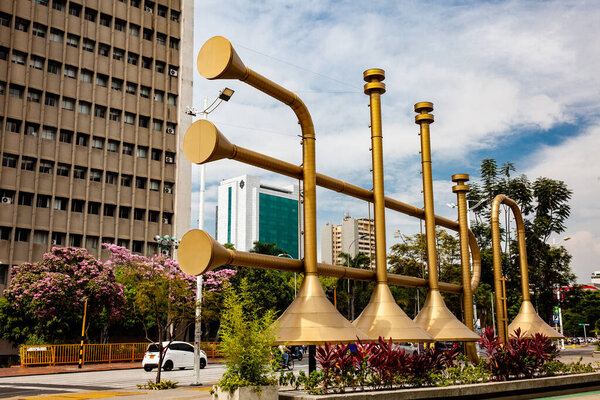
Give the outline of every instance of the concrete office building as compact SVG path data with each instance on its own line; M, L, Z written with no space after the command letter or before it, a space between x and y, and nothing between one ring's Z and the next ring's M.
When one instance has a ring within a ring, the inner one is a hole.
M0 150L2 161L0 168L0 283L6 283L8 266L28 261L36 261L54 245L85 247L95 256L105 258L101 243L114 242L142 255L156 253L155 235L181 235L189 229L190 215L191 166L180 151L183 135L192 120L181 111L192 104L193 44L193 0L2 0L0 4Z
M370 257L375 254L375 241L374 220L367 218L351 218L347 212L341 225L334 225L328 222L321 230L321 258L324 263L341 265L344 261L339 255L341 252L349 254L354 257L360 252ZM371 264L374 265L374 259Z
M298 186L278 187L262 184L259 177L247 175L221 181L218 191L218 204L217 209L216 232L217 241L224 244L229 243L233 244L236 250L245 251L252 249L254 242L274 243L294 258L298 258L299 250L299 223Z

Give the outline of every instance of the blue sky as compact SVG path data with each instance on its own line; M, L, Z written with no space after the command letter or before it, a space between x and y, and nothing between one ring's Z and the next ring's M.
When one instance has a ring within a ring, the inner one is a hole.
M362 72L369 68L383 68L386 72L387 93L382 96L386 194L422 208L418 128L414 123L414 102L433 101L436 121L431 129L436 213L456 219L456 211L445 205L457 201L451 191L451 174L468 173L477 178L481 158L495 158L499 164L510 161L531 179L541 176L564 180L573 191L572 213L563 236L555 238L573 254L573 269L581 283L588 282L591 272L600 268L600 207L596 198L600 195L600 101L600 51L597 43L600 3L596 1L382 1L368 4L352 1L299 0L295 1L205 0L195 2L195 53L211 36L222 35L232 41L244 64L298 94L308 106L316 126L318 171L371 189L368 97L362 93ZM301 158L296 119L289 109L239 81L206 81L197 74L194 83L194 104L199 107L205 97L214 98L225 85L237 91L231 100L209 116L232 143L298 164ZM245 173L260 175L266 182L288 184L291 180L231 161L219 161L207 166L206 229L213 234L218 181ZM324 190L318 190L318 227L329 221L339 224L346 210L355 217L367 216L367 204ZM418 233L420 222L392 211L386 213L388 247L394 243L394 232ZM196 173L194 190L200 185Z

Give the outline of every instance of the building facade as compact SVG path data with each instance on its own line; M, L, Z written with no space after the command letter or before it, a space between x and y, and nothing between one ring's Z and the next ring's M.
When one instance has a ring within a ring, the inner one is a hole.
M364 254L371 258L374 254L375 242L374 220L367 218L351 218L347 212L344 218L341 225L334 225L328 222L321 230L321 258L323 263L342 265L344 261L339 255L341 252L349 254L353 257L360 253ZM370 264L374 265L374 259Z
M36 261L53 246L86 247L94 256L106 258L101 243L110 242L124 246L136 253L156 254L155 235L183 235L190 227L191 165L179 150L191 118L182 112L192 101L192 81L194 61L188 58L193 48L193 1L173 0L2 0L0 4L0 152L2 159L0 170L0 282L6 283L8 266L28 261Z
M259 177L248 175L238 177L222 181L218 189L218 200L216 225L216 238L221 243L232 243L236 250L249 251L256 240L265 243L275 243L293 258L298 258L299 253L299 221L300 211L298 205L298 188L295 184L287 187L278 187L262 184Z

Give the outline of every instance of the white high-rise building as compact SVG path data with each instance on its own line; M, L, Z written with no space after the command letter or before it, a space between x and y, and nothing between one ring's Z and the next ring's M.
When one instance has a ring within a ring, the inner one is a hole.
M592 285L600 289L600 271L594 271L591 276L591 285Z
M274 243L294 258L298 258L299 250L299 225L298 186L294 185L279 187L262 184L259 177L248 175L244 175L222 181L218 189L218 198L216 232L217 240L221 243L231 243L238 251L249 251L256 240L265 243Z
M343 259L338 255L343 252L349 254L353 257L360 253L362 253L370 257L374 255L375 237L374 223L373 219L365 218L353 218L346 214L341 225L335 225L328 223L322 227L321 234L321 258L323 263L342 265ZM371 264L374 265L374 259Z

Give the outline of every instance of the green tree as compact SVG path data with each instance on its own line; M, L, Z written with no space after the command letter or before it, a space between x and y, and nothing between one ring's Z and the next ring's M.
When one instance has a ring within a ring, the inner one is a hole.
M348 319L353 320L358 316L367 305L374 289L374 283L335 278L335 283L337 290L338 308L342 314L348 315ZM368 256L360 252L353 256L348 253L341 252L339 255L343 260L342 266L360 269L370 269L371 260Z
M585 323L590 324L586 328L589 336L593 335L594 330L597 336L600 325L600 291L592 290L583 290L578 285L565 292L566 299L563 305L563 323L564 331L566 336L583 336L583 327L578 324Z

